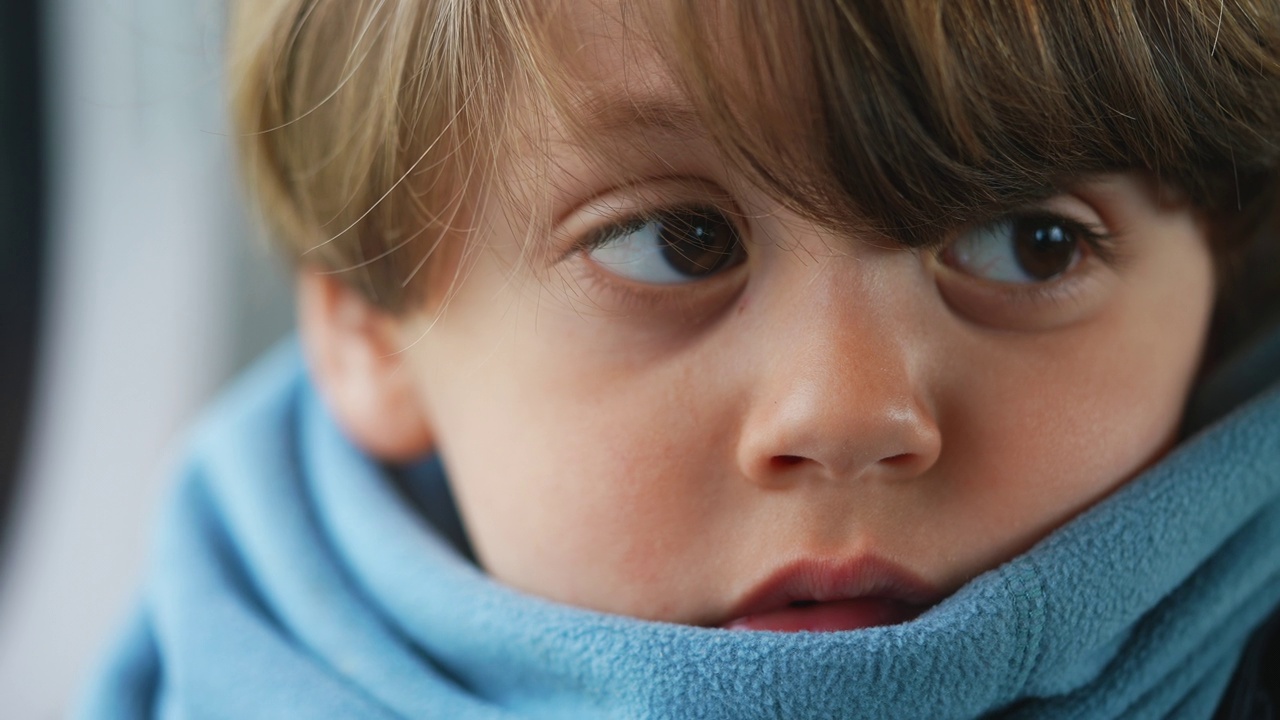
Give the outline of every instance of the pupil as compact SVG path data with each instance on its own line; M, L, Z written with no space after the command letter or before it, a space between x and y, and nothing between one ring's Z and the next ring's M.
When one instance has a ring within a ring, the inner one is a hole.
M1070 269L1077 255L1078 241L1074 234L1060 223L1051 219L1035 218L1017 219L1014 230L1014 247L1017 260L1022 270L1037 280L1048 280L1062 274Z
M709 209L694 209L672 212L662 217L659 232L664 259L678 272L689 277L706 277L726 267L737 260L740 254L740 245L735 227L719 212Z

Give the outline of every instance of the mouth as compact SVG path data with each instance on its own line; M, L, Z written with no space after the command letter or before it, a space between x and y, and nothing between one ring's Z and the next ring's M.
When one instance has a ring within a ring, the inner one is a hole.
M942 599L943 592L903 568L875 557L865 556L846 561L802 561L785 566L747 593L728 615L730 619L719 626L726 629L784 632L834 632L898 624L913 620Z

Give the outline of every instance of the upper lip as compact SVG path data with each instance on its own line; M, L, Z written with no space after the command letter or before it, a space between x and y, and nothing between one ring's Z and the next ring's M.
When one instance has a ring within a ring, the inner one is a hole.
M729 613L728 620L779 610L797 602L829 602L865 598L893 600L922 609L936 604L945 595L942 591L901 566L872 555L864 555L843 560L817 559L803 559L781 567L745 594Z

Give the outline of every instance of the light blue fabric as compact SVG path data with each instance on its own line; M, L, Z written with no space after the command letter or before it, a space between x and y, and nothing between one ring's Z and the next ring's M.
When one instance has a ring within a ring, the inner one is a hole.
M976 579L913 623L846 633L792 634L737 632L651 623L569 608L519 594L489 580L431 525L390 477L344 441L307 382L298 351L289 345L264 362L227 395L196 434L157 543L158 551L138 614L83 702L83 718L507 718L744 718L770 717L963 718L996 712L1016 718L1209 717L1225 687L1249 634L1280 601L1280 391L1272 391L1185 444L1166 460L1026 554ZM440 479L428 468L413 479L420 488Z

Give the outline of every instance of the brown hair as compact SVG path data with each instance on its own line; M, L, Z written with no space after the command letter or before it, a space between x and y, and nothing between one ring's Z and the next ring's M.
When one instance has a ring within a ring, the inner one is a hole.
M1045 4L1031 0L840 0L813 2L671 0L633 14L725 157L789 207L827 226L876 233L912 247L937 243L960 226L1043 198L1074 179L1115 169L1145 169L1178 186L1217 221L1219 257L1230 257L1276 211L1280 165L1280 4L1274 0L1118 0ZM467 210L478 188L495 178L505 141L526 121L507 112L514 93L546 98L554 109L571 109L578 99L549 46L557 29L555 4L513 0L242 0L237 10L232 45L234 104L247 169L268 216L296 257L335 271L381 306L400 311L423 296L416 269L451 236L465 237Z

